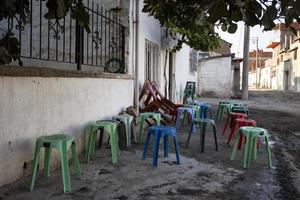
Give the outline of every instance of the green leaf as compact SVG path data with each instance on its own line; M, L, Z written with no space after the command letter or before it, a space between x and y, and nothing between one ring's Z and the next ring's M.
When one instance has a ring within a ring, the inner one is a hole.
M229 25L228 30L229 33L235 33L237 29L237 24L232 23L232 24Z

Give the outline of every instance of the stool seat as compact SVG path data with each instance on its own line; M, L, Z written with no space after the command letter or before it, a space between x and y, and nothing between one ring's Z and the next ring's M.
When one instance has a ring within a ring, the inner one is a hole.
M188 137L186 143L186 147L187 149L190 141L190 140L192 132L193 126L198 127L195 125L200 125L200 136L201 150L202 154L204 152L205 136L206 129L206 125L211 125L213 128L215 144L216 151L218 151L218 147L216 131L216 125L214 120L206 118L196 118L195 120L194 118Z
M147 119L151 118L155 120L156 124L156 125L160 125L161 123L161 115L160 113L152 112L143 112L145 113L140 113L139 118L140 116L140 122L138 136L137 141L138 139L138 143L141 143L142 141L143 134L143 130L144 124L146 120Z
M32 191L34 188L36 178L38 169L39 158L40 150L43 146L45 148L44 169L46 178L50 176L51 157L52 147L58 150L61 158L61 162L63 182L63 186L64 192L70 192L71 188L69 170L68 151L70 147L71 147L76 173L78 178L80 178L81 172L77 152L74 136L69 135L65 134L53 134L55 135L50 135L38 137L36 143L34 156L33 165L32 175L30 183L30 190Z
M238 138L240 134L244 135L246 138L246 145L244 153L244 158L243 167L245 168L249 168L252 157L255 161L257 158L257 143L258 137L263 138L265 141L265 150L267 155L267 159L269 168L272 168L271 155L269 143L269 135L267 130L263 128L250 126L244 126L239 129L238 134L235 135L234 141L234 147L230 158L232 161L235 157L237 149L238 143Z
M150 140L150 136L153 135L154 137L154 147L152 165L153 167L157 167L157 165L159 150L160 138L163 137L164 149L164 157L168 157L168 151L169 147L168 142L168 136L172 136L175 146L175 150L176 154L177 164L181 164L180 163L179 146L177 141L177 137L176 128L169 126L152 126L147 129L147 136L146 141L144 147L143 155L142 159L144 160L146 159L147 151Z
M95 151L95 143L98 130L104 130L108 133L110 140L111 149L112 157L112 163L115 164L117 163L118 159L119 150L118 141L117 129L117 125L116 123L112 121L99 120L95 122L91 122L89 125L88 136L88 140L87 144L86 151L85 159L88 164L89 161L91 156L93 156ZM104 132L102 131L100 133L100 142L102 142L101 139Z

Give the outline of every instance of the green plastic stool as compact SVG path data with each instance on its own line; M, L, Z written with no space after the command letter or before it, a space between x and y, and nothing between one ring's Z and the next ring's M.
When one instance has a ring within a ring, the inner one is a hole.
M130 148L131 148L131 135L132 129L130 128L132 128L131 124L133 120L133 116L124 114L125 115L118 115L113 117L112 119L117 121L121 121L125 124L126 128L126 137L127 147ZM136 138L134 135L134 139Z
M38 167L40 150L43 146L45 149L45 158L44 160L45 176L48 177L50 176L50 169L51 153L53 147L58 150L60 154L61 160L62 171L63 183L64 192L70 192L71 190L70 177L69 173L68 152L69 148L71 147L77 176L80 178L81 176L81 172L76 148L75 139L73 136L62 134L56 134L54 135L42 136L37 139L36 143L34 156L33 165L32 175L30 183L30 190L32 191L34 188Z
M85 159L87 164L89 161L91 156L94 156L95 151L95 147L96 137L98 130L104 129L109 135L110 137L110 141L112 157L112 163L115 164L117 163L118 159L119 149L118 144L117 131L117 127L116 123L108 121L100 121L90 123L89 126L88 137L88 141L86 150L86 154Z
M139 117L140 117L140 122L138 136L138 143L140 143L140 145L142 141L143 129L145 121L150 118L155 119L156 123L156 125L160 125L161 123L160 124L161 119L161 115L160 113L150 112L144 112L146 113L141 113Z
M224 111L227 109L228 111L228 108L231 109L231 104L232 106L231 102L225 101L220 101L218 106L217 115L216 121L221 121L221 119L222 119L224 115Z
M232 161L235 157L239 141L240 134L243 134L246 138L246 146L244 152L243 168L249 168L252 156L255 161L257 158L257 143L258 137L263 138L265 141L265 150L267 155L267 159L269 168L272 168L272 164L271 157L269 142L269 135L267 130L262 128L250 126L243 126L245 127L241 127L238 131L238 134L235 135L234 143L234 147L231 155L231 159Z

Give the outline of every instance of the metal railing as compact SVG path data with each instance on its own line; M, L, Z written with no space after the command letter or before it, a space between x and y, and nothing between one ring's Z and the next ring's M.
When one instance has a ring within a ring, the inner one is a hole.
M19 39L21 48L20 56L24 58L35 59L68 63L77 63L77 70L81 70L81 65L85 65L101 67L105 67L105 71L124 73L125 45L125 28L120 22L120 17L113 13L106 10L101 6L87 0L86 4L86 8L90 16L90 33L85 32L83 28L79 26L77 21L73 19L68 15L59 20L48 20L43 17L47 10L45 0L30 0L30 22L24 26L23 24L18 24L18 20L14 20L13 23L7 23L7 27L13 25L13 31Z

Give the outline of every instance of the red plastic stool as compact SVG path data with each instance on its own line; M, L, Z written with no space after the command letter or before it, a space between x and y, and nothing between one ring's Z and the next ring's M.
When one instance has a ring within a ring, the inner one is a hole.
M231 131L228 139L227 144L230 144L232 140L234 135L239 128L245 126L256 126L256 124L257 124L255 120L242 118L238 118L234 120L233 125L231 128ZM240 149L242 144L243 138L242 139L243 135L242 137L243 134L241 134L241 136L239 140L239 144L238 148Z
M229 123L230 123L230 127L232 128L233 123L235 119L242 118L246 119L247 118L247 114L242 113L238 113L230 112L228 116L225 123L222 135L224 135L225 134Z

